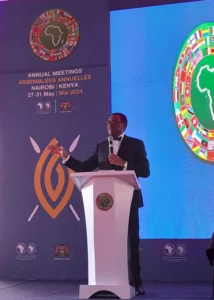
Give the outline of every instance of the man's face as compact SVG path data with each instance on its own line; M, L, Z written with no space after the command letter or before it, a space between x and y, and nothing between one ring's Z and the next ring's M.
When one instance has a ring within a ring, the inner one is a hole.
M120 115L111 115L108 120L107 122L107 126L108 134L114 137L118 137L120 135L125 131L126 124L121 122L121 120Z

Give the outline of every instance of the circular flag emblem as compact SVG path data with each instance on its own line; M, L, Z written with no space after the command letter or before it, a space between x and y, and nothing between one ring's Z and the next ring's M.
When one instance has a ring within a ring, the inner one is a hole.
M103 211L107 211L111 209L113 205L113 199L111 195L107 193L101 193L103 194L99 194L96 199L96 204L99 209Z
M79 41L79 26L76 20L72 15L67 12L63 10L54 9L45 12L37 18L37 19L33 24L30 31L29 41L32 51L40 58L47 61L58 61L69 56L73 52L77 45Z
M205 23L199 26L192 31L183 43L176 65L173 83L173 101L176 120L178 126L182 137L189 148L196 156L207 162L214 162L214 22L210 23Z

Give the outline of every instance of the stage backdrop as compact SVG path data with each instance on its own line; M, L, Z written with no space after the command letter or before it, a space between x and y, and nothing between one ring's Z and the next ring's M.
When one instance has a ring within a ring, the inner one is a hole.
M61 145L79 159L85 159L91 155L95 144L106 137L106 123L110 110L109 28L109 15L108 6L105 0L95 0L91 1L79 0L53 1L31 3L2 2L0 6L1 17L0 22L1 37L0 82L1 87L0 116L0 136L1 140L0 161L1 166L0 191L1 204L0 213L0 245L1 249L0 268L0 279L87 279L87 249L84 214L81 196L71 181L68 180L69 173L66 167L62 166L60 158L50 156L46 148L49 143Z
M111 48L112 70L112 111L122 111L128 116L129 122L127 134L142 139L145 144L151 168L151 174L149 178L140 180L144 198L145 207L140 210L140 224L142 275L145 280L203 281L211 280L211 269L207 260L205 251L214 228L214 195L213 191L214 151L213 93L214 47L214 33L213 1L201 1L195 2L143 8L111 12Z

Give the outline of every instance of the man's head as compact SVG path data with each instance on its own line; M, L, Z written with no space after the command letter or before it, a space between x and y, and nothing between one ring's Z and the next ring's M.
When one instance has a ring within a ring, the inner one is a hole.
M117 137L122 134L125 130L127 126L128 120L127 122L127 118L124 114L120 113L115 113L111 114L107 122L107 128L109 135L114 136L112 137Z

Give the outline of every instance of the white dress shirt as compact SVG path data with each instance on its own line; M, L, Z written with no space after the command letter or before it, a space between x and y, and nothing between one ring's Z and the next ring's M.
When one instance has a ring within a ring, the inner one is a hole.
M124 137L124 133L119 136L117 137L121 137L121 140L120 141L114 140L113 141L113 154L117 155L118 152L121 144ZM128 165L128 164L126 161L123 168L123 170L126 170Z

